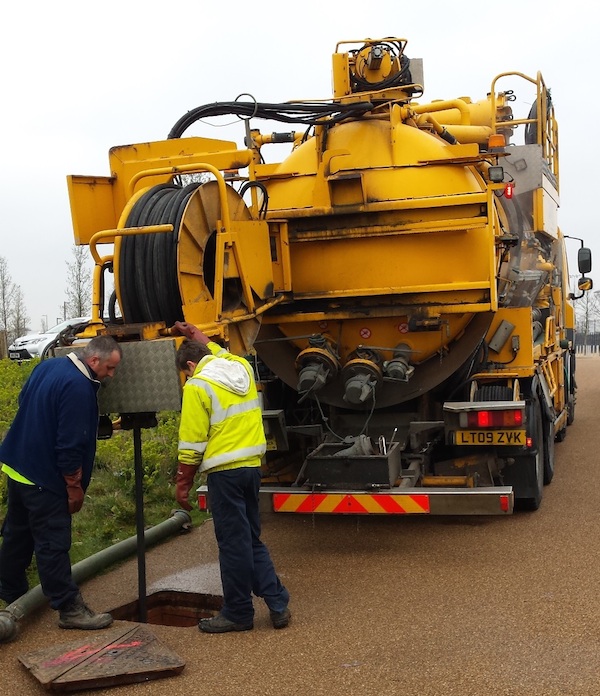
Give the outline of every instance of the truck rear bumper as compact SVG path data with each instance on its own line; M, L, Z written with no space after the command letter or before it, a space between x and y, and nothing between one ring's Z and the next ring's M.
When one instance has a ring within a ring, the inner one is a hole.
M374 492L352 491L310 491L299 489L263 487L260 492L262 509L280 513L313 514L378 514L382 515L407 514L452 515L505 515L513 513L514 503L514 495L511 486L472 489L442 488L431 489L413 488L392 489ZM201 486L198 490L198 501L200 510L207 510L207 486Z

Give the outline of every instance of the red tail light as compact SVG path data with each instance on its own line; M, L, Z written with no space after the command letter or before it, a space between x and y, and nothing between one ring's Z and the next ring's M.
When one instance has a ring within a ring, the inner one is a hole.
M467 426L471 428L479 428L520 427L523 423L523 411L518 409L507 409L505 410L490 410L472 411L468 413Z
M492 424L493 416L492 412L488 411L479 411L474 414L476 417L476 423L477 427L490 427Z

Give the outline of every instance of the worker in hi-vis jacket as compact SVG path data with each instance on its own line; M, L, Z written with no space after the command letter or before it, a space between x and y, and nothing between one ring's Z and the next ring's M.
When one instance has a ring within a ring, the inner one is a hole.
M178 321L172 331L187 338L177 350L177 365L187 378L184 388L179 436L176 499L183 508L189 510L188 496L197 470L207 473L208 496L218 546L224 605L218 615L200 622L199 629L210 634L253 629L254 612L252 594L263 598L270 611L271 622L275 628L287 627L291 616L288 606L289 594L277 575L267 547L260 539L259 492L261 478L260 467L266 446L261 407L251 365L243 358L229 353L193 325Z

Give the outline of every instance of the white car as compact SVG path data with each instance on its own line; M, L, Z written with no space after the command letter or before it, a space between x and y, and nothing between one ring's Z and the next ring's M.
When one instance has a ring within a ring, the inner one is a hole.
M66 335L75 333L83 328L91 319L90 317L78 317L76 318L68 319L62 322L42 333L31 334L18 338L10 345L8 350L10 359L15 360L26 360L43 357L44 351L50 347L58 338L61 334Z

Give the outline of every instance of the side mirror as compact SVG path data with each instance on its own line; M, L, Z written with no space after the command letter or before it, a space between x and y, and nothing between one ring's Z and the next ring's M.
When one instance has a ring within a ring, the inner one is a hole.
M593 280L588 277L582 276L578 281L578 290L582 292L586 292L592 290L593 286Z
M578 251L578 264L579 272L583 275L591 272L592 268L592 263L591 250L585 247L581 247Z

